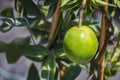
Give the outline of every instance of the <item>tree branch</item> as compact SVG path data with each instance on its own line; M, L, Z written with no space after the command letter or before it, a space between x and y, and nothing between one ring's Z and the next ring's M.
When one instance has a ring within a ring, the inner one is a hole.
M61 10L60 5L61 7L61 0L59 0L57 6L57 7L52 19L51 27L48 39L48 48L50 48L52 43L53 43L53 40L52 39L56 30L58 26L60 16Z
M104 72L105 58L105 50L109 41L111 35L113 35L114 30L113 26L111 22L108 18L107 16L108 14L108 6L104 6L106 7L102 7L100 8L102 13L101 26L100 39L98 53L97 51L98 55L96 59L94 58L91 62L90 74L93 74L94 73L94 69L98 70L97 71L97 80L104 80ZM108 0L103 0L106 2L108 2ZM110 28L111 30L112 31L109 30ZM93 65L94 63L95 67ZM91 80L93 80L92 78Z
M110 35L109 37L109 32L107 28L107 26L108 26L106 22L106 18L108 13L108 6L106 6L100 9L104 11L104 14L102 11L102 15L101 28L100 41L99 50L99 54L96 60L98 75L98 80L104 80L104 70L105 56L105 51L107 44L109 40ZM108 0L103 0L106 2L108 2Z

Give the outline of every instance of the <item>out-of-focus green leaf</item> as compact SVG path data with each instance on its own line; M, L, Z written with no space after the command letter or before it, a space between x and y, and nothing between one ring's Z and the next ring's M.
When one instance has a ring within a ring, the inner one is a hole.
M15 18L14 21L15 27L20 27L29 25L28 24L26 20L28 19L22 18Z
M51 23L50 22L46 22L41 20L42 21L38 24L36 24L31 27L31 31L35 38L38 38L40 35L41 39L40 37L41 41L40 39L40 44L46 44L48 40L48 37Z
M0 20L4 21L3 22L3 23L0 28L1 30L5 30L3 29L9 26L12 27L26 27L27 26L31 27L32 25L32 24L37 22L38 21L34 18L30 19L32 18L4 18ZM30 25L31 25L31 26L30 26Z
M116 25L114 28L114 36L119 37L120 31L120 30Z
M56 69L56 63L55 59L53 55L50 56L49 55L45 61L42 66L41 73L40 80L54 80Z
M25 17L26 17L30 18L31 16L37 18L35 19L41 20L41 13L38 7L33 1L34 0L15 0L15 9L19 12L20 16ZM26 6L26 4L27 4L27 5Z
M32 28L32 30L31 30L34 36L36 37L41 36L41 37L46 35L47 34L49 33L43 28L44 29L40 28Z
M16 38L16 39L12 41L12 42L7 45L6 56L8 63L11 63L9 64L17 62L21 56L21 51L19 47L20 45L24 45L29 43L30 39L28 38Z
M105 68L105 75L109 77L113 76L119 71L117 69Z
M3 23L0 27L0 31L4 33L5 33L11 30L13 27L8 25L9 24Z
M42 21L38 24L39 25L35 27L38 28L47 29L51 29L50 28L51 23L49 22Z
M40 23L33 26L32 26L31 30L33 34L33 35L38 36L39 36L42 35L40 36L48 34L50 32L48 32L50 28L50 24L52 23L48 22L41 21Z
M46 48L40 45L23 45L19 46L20 48L21 54L35 61L41 61L44 57L48 56L51 52Z
M27 80L40 80L38 71L35 65L33 64L32 64L29 70L28 77L27 75Z
M100 28L95 24L89 24L91 25L87 25L92 29L93 29L93 30L96 34L98 37L100 34Z
M18 27L27 26L27 21L23 18L3 18L5 19L0 19L2 20L5 25L6 23L6 26L11 26L14 27L12 26Z
M71 2L69 1L71 0L62 0L61 6L67 5L67 3Z
M8 47L6 53L6 57L7 61L9 64L16 63L19 59L21 56L19 47L13 44L8 44Z
M71 4L67 5L66 5L62 7L62 11L67 10L71 10L77 6L76 3Z
M5 52L7 49L7 44L1 41L0 42L0 52Z
M69 19L68 19L68 22L66 22L66 25L63 24L63 32L61 33L64 37L65 34L69 28L70 29L71 27L78 25L78 21L75 20L71 20L69 21ZM70 18L70 17L69 17ZM69 24L68 24L69 23Z
M116 62L115 66L116 64L116 66L120 66L120 62Z
M65 4L67 5L63 5L62 8L63 12L65 10L71 10L76 7L79 7L81 2L81 0L72 0L74 1L70 1Z
M118 7L120 8L120 0L114 0L114 2L117 6Z
M9 7L8 7L1 12L1 16L8 17L14 17L13 12L13 8Z
M29 44L30 40L30 37L25 37L27 38L18 38L14 39L11 43L17 45L22 45Z
M115 7L115 5L105 2L101 0L96 0L94 1L98 4L96 5L103 6L110 6Z
M5 23L10 26L15 26L14 22L15 24L14 18L4 18L0 20L4 21L2 22Z
M67 11L64 17L62 25L64 27L68 27L69 23L70 24L72 17L72 12L71 11Z
M63 48L59 48L61 49L55 49L57 50L53 51L53 54L57 57L61 58L65 56L65 54Z
M86 10L86 14L89 16L91 16L91 15L93 12L94 11L92 7L91 2L90 0L87 0Z
M116 62L120 56L120 48L118 47L113 55L111 59L111 62Z
M23 4L26 5L24 8L25 9L25 13L27 13L28 15L35 16L39 19L41 18L41 13L38 7L36 5L32 0L23 0ZM27 4L27 5L26 5Z
M81 71L81 67L79 65L75 64L73 65L70 66L70 68L69 66L65 72L64 77L63 75L63 80L75 80L75 78L79 75Z
M91 0L94 7L104 6L108 6L117 7L115 5L101 0Z
M45 0L44 3L45 6L49 6L54 4L58 2L60 0Z
M14 0L15 9L18 13L19 16L22 16L23 14L23 8L24 6L22 4L22 0Z
M49 7L48 15L47 13L47 20L48 18L49 20L50 16L51 18L54 13L56 9L57 5L57 3L52 5Z

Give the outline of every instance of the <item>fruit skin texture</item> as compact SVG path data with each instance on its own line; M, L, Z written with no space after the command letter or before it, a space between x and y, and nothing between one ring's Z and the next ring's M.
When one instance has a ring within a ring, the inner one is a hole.
M93 30L87 26L83 26L77 27L79 26L75 26L71 28L66 32L63 43L63 47L66 55L68 59L72 61L72 62L85 64L86 63L90 61L94 56L98 48L98 41L96 36Z

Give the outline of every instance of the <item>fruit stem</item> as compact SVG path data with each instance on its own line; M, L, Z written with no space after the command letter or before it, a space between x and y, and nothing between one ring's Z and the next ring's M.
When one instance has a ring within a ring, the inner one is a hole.
M81 4L80 9L79 21L78 26L80 27L82 24L83 15L86 3L87 0L83 0Z

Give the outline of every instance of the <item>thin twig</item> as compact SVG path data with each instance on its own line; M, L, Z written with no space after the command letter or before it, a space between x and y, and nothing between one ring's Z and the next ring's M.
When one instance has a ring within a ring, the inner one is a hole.
M83 0L81 5L80 8L80 13L78 26L81 26L82 24L83 15L85 7L87 0Z

